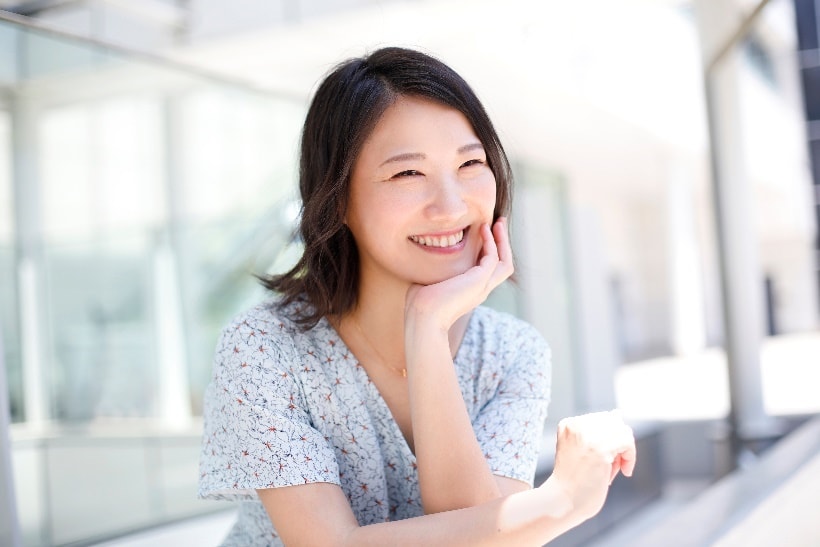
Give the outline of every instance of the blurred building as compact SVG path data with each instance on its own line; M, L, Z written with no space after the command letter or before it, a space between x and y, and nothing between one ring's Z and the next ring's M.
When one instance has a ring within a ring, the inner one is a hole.
M814 0L794 0L797 29L800 73L803 85L803 96L805 103L805 114L807 122L807 132L813 177L815 202L816 223L820 226L820 5ZM815 248L817 252L818 278L820 280L820 235L815 240Z
M520 286L500 289L490 303L526 318L541 330L554 348L553 419L616 405L613 379L619 367L654 357L694 355L724 342L723 300L704 84L703 29L689 1L587 0L582 2L337 0L290 1L220 0L0 0L0 71L0 323L8 383L18 510L27 546L81 542L216 509L194 499L201 399L218 330L230 316L265 296L251 274L283 269L299 251L290 236L296 214L296 145L310 90L337 61L389 43L419 47L443 59L467 79L483 100L513 162L517 181L513 223ZM752 289L742 294L758 304L757 338L819 329L817 208L818 204L817 63L816 3L773 0L733 50L737 85L732 126L737 135L734 161L744 176L738 195L747 205L741 231L730 236L750 241ZM756 3L740 1L730 3L740 15Z

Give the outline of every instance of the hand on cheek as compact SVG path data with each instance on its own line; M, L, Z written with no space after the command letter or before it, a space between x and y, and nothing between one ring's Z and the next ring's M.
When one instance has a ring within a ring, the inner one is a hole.
M512 275L514 270L512 253L508 230L507 219L501 216L494 224L491 231L489 226L485 224L482 230L485 240L485 253L498 259L493 265L495 266L492 277L490 281L490 285L495 288Z
M491 291L513 274L513 260L508 234L506 218L500 217L491 228L487 223L481 225L480 230L482 245L476 265L461 274L437 283L425 286L413 285L408 292L405 307L406 314L420 314L433 321L443 329L447 329L460 317L482 303Z

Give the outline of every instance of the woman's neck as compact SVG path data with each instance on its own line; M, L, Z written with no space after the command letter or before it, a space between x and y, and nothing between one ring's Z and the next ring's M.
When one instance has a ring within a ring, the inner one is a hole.
M350 321L356 329L363 331L370 342L382 356L394 363L404 363L404 322L405 300L409 285L403 284L382 284L375 289L368 289L367 284L361 283L355 308L345 315L342 321Z
M363 331L368 341L382 357L393 363L404 363L405 350L405 301L410 284L380 284L368 287L367 283L361 283L355 308L343 316L342 321L354 330ZM469 313L459 319L450 329L449 340L452 353L454 354L461 342L469 320Z

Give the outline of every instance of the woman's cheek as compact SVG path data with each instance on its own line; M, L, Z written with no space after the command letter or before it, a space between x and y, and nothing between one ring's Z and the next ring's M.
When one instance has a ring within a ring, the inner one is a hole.
M486 194L482 200L484 207L484 217L491 227L495 219L494 214L497 194L495 178L491 176L485 186L485 192Z

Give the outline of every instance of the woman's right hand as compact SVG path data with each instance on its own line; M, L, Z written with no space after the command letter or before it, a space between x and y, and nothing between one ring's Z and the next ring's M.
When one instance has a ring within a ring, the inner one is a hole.
M475 265L459 275L430 285L412 285L408 291L405 306L405 318L411 321L416 313L425 315L427 321L431 321L446 332L457 319L484 302L492 291L513 274L514 268L507 221L506 217L501 217L492 225L482 224L480 228L482 247Z
M558 428L555 463L553 473L543 486L549 485L565 495L571 507L571 511L579 523L597 514L604 504L609 486L619 471L631 477L636 463L636 450L633 432L624 422L617 410L583 415L564 419L559 423Z

